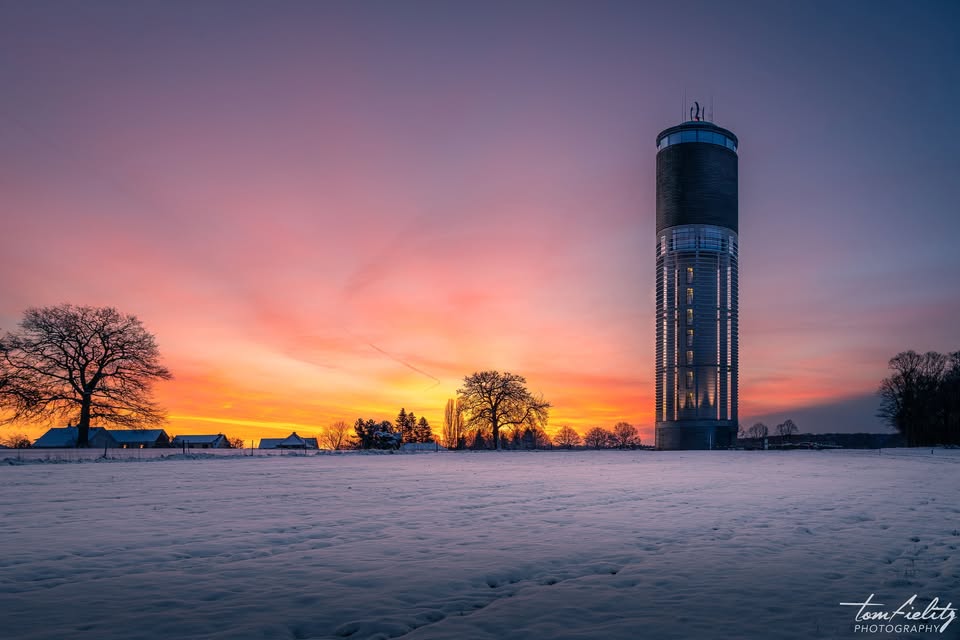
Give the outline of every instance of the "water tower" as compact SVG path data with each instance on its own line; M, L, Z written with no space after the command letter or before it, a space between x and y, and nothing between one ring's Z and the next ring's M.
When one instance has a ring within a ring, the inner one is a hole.
M660 449L711 449L735 444L738 426L738 142L735 134L701 118L700 108L696 102L689 121L666 129L657 136L656 231L656 446Z

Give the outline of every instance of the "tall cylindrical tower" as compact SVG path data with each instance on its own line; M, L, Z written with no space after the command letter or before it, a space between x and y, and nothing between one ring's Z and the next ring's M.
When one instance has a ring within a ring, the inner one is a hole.
M733 133L708 122L694 120L663 130L657 137L656 242L656 446L661 449L709 449L733 445L738 433L738 140Z

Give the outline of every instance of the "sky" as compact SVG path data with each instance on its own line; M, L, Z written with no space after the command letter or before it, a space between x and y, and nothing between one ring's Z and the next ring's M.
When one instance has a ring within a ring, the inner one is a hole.
M26 308L64 303L111 306L136 315L155 336L174 380L156 385L157 398L169 411L168 433L225 433L250 439L288 433L313 434L336 419L394 418L402 406L441 427L444 405L467 375L486 368L519 373L552 404L550 431L565 423L580 430L627 420L653 440L656 133L689 117L684 107L697 99L740 140L740 422L794 418L802 432L882 430L874 394L891 356L903 350L960 350L960 211L960 118L960 6L952 2L66 2L0 1L0 329L13 330Z

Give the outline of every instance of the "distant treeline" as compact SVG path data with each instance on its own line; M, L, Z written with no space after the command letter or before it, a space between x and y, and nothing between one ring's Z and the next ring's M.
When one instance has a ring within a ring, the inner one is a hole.
M792 435L788 440L773 437L769 438L769 444L775 447L779 444L790 443L796 444L805 443L834 446L852 449L875 449L899 447L905 446L906 442L902 435L894 433L890 434L870 433L826 433L818 434L801 433ZM745 448L761 449L763 445L762 438L755 438L748 436L740 438L739 445Z
M439 435L434 434L428 421L423 417L417 418L414 413L402 408L395 421L358 418L351 427L344 422L336 422L321 433L320 442L328 449L398 449L408 443L436 443L448 449L461 450L485 450L498 448L490 425L480 421L469 424L463 417L463 412L458 402L451 398L446 407L443 429ZM582 436L570 426L561 426L551 437L540 424L521 423L508 425L499 435L499 450L576 449L633 449L641 446L641 439L637 428L627 422L619 422L610 429L593 427Z
M883 380L878 391L881 401L878 416L884 419L904 437L908 446L919 446L943 444L960 444L960 351L944 354L933 352L920 354L911 350L897 354L888 362L892 374Z

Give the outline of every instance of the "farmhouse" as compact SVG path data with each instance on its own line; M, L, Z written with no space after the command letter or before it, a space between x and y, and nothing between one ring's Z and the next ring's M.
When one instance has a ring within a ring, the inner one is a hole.
M77 447L78 428L73 426L52 428L35 441L33 448L73 448ZM88 435L88 441L91 448L118 447L117 442L109 431L100 427L90 427Z
M226 437L222 434L217 434L215 435L179 435L173 438L172 447L192 449L231 448Z
M170 446L170 439L167 433L161 429L153 429L137 430L111 430L107 433L114 439L117 448L165 448Z
M316 438L306 438L300 437L295 431L291 435L286 438L264 438L260 440L259 449L275 449L314 450L318 449L318 443Z

